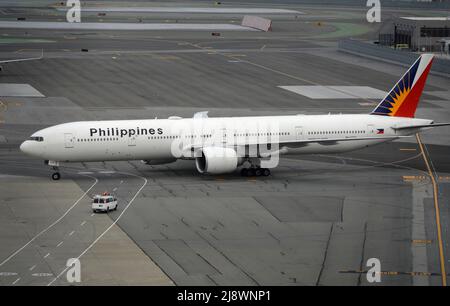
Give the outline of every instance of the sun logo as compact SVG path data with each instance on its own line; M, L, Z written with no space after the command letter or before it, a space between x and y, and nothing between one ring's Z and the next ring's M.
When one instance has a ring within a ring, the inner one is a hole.
M390 102L392 106L387 108L390 110L389 116L395 116L395 115L403 103L405 101L411 90L411 88L404 86L402 87L404 88L400 88L400 86L397 86L397 90L393 90L390 95L390 96L393 101L394 102Z

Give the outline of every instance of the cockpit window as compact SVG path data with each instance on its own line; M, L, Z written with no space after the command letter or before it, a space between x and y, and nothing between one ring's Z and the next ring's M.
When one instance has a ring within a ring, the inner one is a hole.
M41 142L45 139L44 138L39 136L33 136L29 138L29 140Z

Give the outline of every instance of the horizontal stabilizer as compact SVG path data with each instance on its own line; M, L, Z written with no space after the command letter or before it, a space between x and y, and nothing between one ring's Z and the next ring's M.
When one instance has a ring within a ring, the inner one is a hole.
M417 125L402 126L398 127L392 127L392 129L397 130L411 129L424 128L429 128L445 126L450 126L450 123L435 123L435 124Z

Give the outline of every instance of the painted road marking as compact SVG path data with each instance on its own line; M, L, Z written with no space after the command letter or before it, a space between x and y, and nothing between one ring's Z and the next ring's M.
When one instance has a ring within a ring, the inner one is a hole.
M324 85L326 86L318 85L290 85L286 86L276 86L278 87L300 95L305 96L311 99L380 99L386 97L386 92L367 86L344 86Z
M49 253L47 253L43 258L45 259L46 258L51 254Z
M74 231L73 231L69 233L69 236L71 236L76 232Z
M83 221L80 225L80 226L84 226L86 222L87 221Z
M36 267L36 265L34 265L28 269L30 270L28 271L33 271Z
M99 173L104 174L113 174L116 172L114 171L99 171Z
M93 213L92 212L91 217L95 215L95 213Z
M144 182L125 207L120 214L105 231L103 231L85 250L76 258L79 259L85 254L104 236L112 227L116 226L117 223L130 206L148 183L148 180L144 177L136 175L129 173L124 173L126 174L143 179L145 181ZM68 270L68 267L66 267L50 282L46 286L51 286L56 280Z
M93 172L92 172L86 171L88 172L78 172L78 174L83 175L89 174L93 174Z
M401 148L398 150L403 151L417 151L417 149L415 148Z
M379 273L380 275L389 276L405 275L416 276L439 276L442 274L438 273L430 272L412 271L410 272L396 271L380 271ZM362 274L366 274L370 272L367 270L345 270L343 271L339 271L339 273Z
M14 285L22 278L19 278L15 280L12 284L13 285Z
M421 181L426 179L426 176L403 176L403 180L406 181Z
M60 247L63 243L63 241L61 241L61 243L60 241L56 247Z
M374 102L362 102L357 104L360 104L358 105L365 106L377 106L378 104Z
M7 258L0 263L0 267L2 266L14 257L20 252L33 242L35 240L50 229L51 228L58 223L76 206L87 194L98 182L98 179L94 177L91 177L95 179L95 182L85 191L81 197L77 199L71 207L60 217L46 228L40 232L30 240L27 243L17 250Z
M0 276L15 276L19 274L15 272L0 272Z
M412 242L414 244L430 244L434 241L432 240L417 239L413 239Z
M421 140L420 136L417 132L416 136L421 152L421 154L425 162L428 172L429 176L431 179L433 187L435 213L437 232L438 244L439 250L440 266L441 270L442 286L447 286L447 277L446 273L445 260L443 248L442 233L440 218L440 210L438 200L438 194L437 183L434 175L431 169L429 161L429 157L425 154L424 147Z
M117 188L116 186L113 190L114 193L117 189Z
M35 277L46 277L53 276L53 274L51 273L33 273L32 276Z

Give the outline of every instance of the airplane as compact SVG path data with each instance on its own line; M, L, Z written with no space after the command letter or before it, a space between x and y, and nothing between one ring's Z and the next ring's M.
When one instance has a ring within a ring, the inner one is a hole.
M60 180L59 165L65 162L86 162L140 160L149 165L166 164L181 159L195 160L196 169L201 173L214 174L232 173L241 167L241 176L270 176L270 169L278 166L278 156L286 154L325 154L348 152L405 137L409 137L424 129L450 125L450 123L436 123L432 120L414 118L415 113L433 61L433 54L422 54L413 64L370 114L343 114L309 115L231 117L208 117L207 112L196 113L193 118L170 117L165 119L85 121L60 124L37 131L21 144L20 151L43 160L56 171L52 175L53 180Z
M16 59L6 60L2 60L1 59L0 64L3 64L14 62L20 62L34 60L38 60L42 59L44 54L43 53L43 48L39 57L30 58ZM3 71L3 67L0 65L0 72Z

